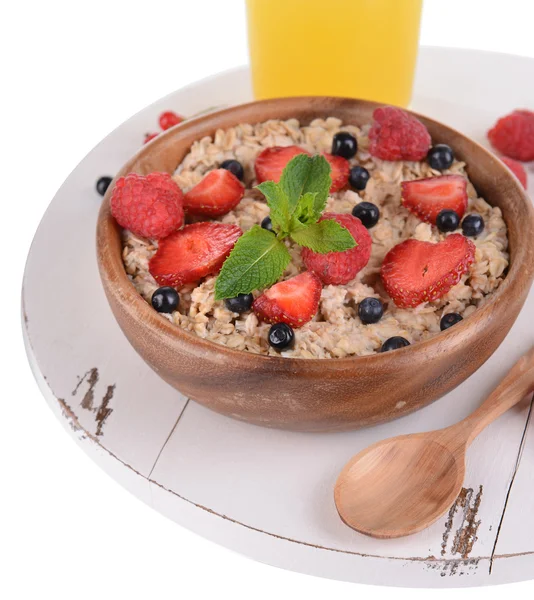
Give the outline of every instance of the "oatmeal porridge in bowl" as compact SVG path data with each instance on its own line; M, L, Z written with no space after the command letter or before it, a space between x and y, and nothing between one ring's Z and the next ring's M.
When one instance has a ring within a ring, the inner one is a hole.
M326 98L296 99L253 103L212 114L181 125L145 147L118 175L105 198L98 225L99 264L106 293L119 323L140 355L167 381L187 395L227 415L261 424L307 430L346 429L394 418L425 404L453 388L483 363L497 347L520 311L532 277L532 206L514 179L488 152L450 128L395 108L361 101Z

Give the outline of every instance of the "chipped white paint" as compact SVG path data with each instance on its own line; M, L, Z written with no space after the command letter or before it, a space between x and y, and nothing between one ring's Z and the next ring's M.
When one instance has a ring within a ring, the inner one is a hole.
M501 348L474 376L446 397L413 415L371 429L337 434L301 434L259 428L219 416L180 396L153 373L130 347L111 315L99 282L95 260L94 229L100 200L92 188L99 175L114 173L138 147L144 134L164 108L192 115L208 105L234 104L250 97L247 71L238 70L191 86L157 102L122 125L87 156L66 181L49 208L36 235L25 273L23 299L24 333L33 370L51 408L90 456L130 491L172 519L221 544L265 562L311 574L359 582L431 587L464 586L507 582L531 577L534 570L534 428L528 402L504 415L476 440L469 453L464 490L452 510L428 530L406 539L374 541L343 526L336 513L331 491L339 470L351 455L384 437L446 426L466 416L481 402L503 374L534 341L528 311L534 311L534 294ZM529 60L483 53L426 49L421 54L413 108L461 129L481 141L490 122L513 106L534 106L534 87ZM464 83L467 73L488 71L494 76ZM71 296L77 296L58 311L57 299ZM42 293L43 286L58 291L53 297ZM76 253L64 253L67 247L76 247Z

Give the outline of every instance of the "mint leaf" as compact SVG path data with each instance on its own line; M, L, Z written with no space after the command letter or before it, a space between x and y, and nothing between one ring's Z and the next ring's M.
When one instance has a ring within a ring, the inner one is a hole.
M270 210L270 216L273 226L276 231L280 231L287 232L289 228L290 216L286 197L278 184L273 181L266 181L256 186L264 195Z
M258 289L269 286L277 281L291 260L290 254L284 243L272 233L256 225L240 237L226 260L216 281L215 290L215 300L235 297L239 294L246 294Z
M331 219L327 219L310 225L306 227L292 232L291 237L296 243L318 253L341 252L354 248L357 244L350 232L336 221Z
M327 160L322 155L317 155L312 158L312 163L306 187L304 188L303 193L312 192L316 194L314 202L314 211L315 221L318 220L325 208L332 182L331 175L331 167Z
M280 188L287 199L287 204L290 217L295 210L298 204L300 199L305 193L304 189L310 174L312 158L306 154L300 154L291 159L284 169L280 178L279 185Z
M310 193L315 194L313 209L314 218L316 222L325 207L331 185L330 166L327 160L322 156L318 155L311 157L305 154L301 154L294 157L286 166L281 176L279 185L287 200L289 216L293 215L303 197L305 197Z
M308 193L302 196L296 209L290 220L289 231L289 235L298 230L307 227L308 225L316 222L314 207L315 195L316 194Z
M315 211L316 193L307 192L306 194L302 196L300 200L294 215L300 223L306 224L310 224L316 222Z

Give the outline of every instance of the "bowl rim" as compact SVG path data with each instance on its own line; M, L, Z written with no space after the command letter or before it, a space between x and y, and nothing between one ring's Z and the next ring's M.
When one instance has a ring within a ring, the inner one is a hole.
M506 300L507 296L534 276L534 206L518 180L499 158L483 146L455 129L436 120L408 109L402 109L424 122L446 129L452 134L466 140L493 162L494 168L509 179L530 214L532 234L525 245L517 245L503 281L483 306L477 308L474 314L458 323L454 327L438 333L429 338L391 352L339 358L302 358L266 355L230 348L199 336L173 323L152 308L148 302L138 293L125 270L121 254L113 259L102 245L114 229L120 235L122 229L111 215L109 204L112 190L117 179L131 171L132 167L145 156L157 151L160 146L164 146L169 138L200 128L217 128L216 122L226 116L241 112L251 112L255 107L276 108L281 105L294 106L295 112L302 112L303 103L336 101L373 108L378 108L387 104L361 99L330 96L296 96L253 101L206 113L187 120L161 133L152 141L141 147L127 163L119 170L108 188L99 211L96 236L98 264L102 280L113 283L115 296L119 296L122 308L132 319L143 322L143 327L154 328L171 343L180 342L192 356L198 355L208 359L226 357L230 360L247 360L253 369L254 364L281 368L285 371L300 370L304 364L309 376L324 376L326 365L329 371L341 371L361 364L371 368L375 363L391 363L392 359L400 361L406 366L417 361L410 359L420 355L428 355L428 350L449 341L455 348L472 338L473 321L472 316L477 315L476 330L483 330L496 307ZM209 134L205 132L194 137L195 141ZM524 261L525 256L530 256L531 260Z

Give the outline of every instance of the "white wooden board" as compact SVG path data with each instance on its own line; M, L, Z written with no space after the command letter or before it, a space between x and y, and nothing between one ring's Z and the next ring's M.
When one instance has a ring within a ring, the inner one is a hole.
M231 105L251 99L248 71L243 68L192 85L159 101L127 121L105 139L73 171L52 202L36 234L28 260L23 286L23 326L30 362L46 400L74 437L98 464L135 495L175 521L223 545L270 564L307 573L363 583L429 587L470 586L528 579L534 571L534 421L530 400L503 416L476 440L469 453L465 488L451 512L423 533L399 540L373 540L348 529L338 518L331 494L336 476L348 458L371 443L396 434L427 430L452 424L473 411L512 364L534 341L531 315L534 310L534 292L502 346L479 371L450 394L425 409L391 423L360 431L334 434L301 434L258 428L217 415L181 396L151 371L128 344L108 308L97 273L94 242L95 225L100 199L93 187L99 176L113 173L138 149L145 131L151 128L161 110L172 109L187 115L215 106ZM412 108L447 123L484 143L485 130L502 114L517 107L534 107L533 60L469 51L422 48Z

